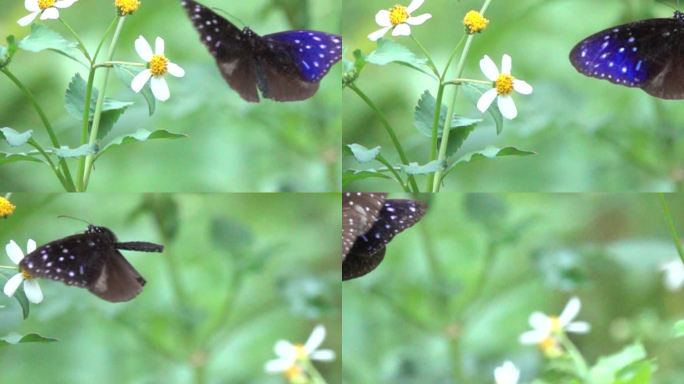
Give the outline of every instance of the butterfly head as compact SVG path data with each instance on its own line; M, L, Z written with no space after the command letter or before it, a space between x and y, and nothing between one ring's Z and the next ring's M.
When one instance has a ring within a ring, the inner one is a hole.
M117 239L113 232L107 228L93 225L89 225L85 233L90 234L96 234L100 235L105 238L108 242L114 243L118 240Z
M684 13L680 12L681 11L676 10L673 17L678 21L680 22L684 22Z

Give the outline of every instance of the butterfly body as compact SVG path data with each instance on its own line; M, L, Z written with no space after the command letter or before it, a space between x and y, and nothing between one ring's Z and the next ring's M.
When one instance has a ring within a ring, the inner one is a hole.
M323 32L306 30L288 31L261 36L248 28L240 29L208 8L192 0L181 0L182 4L185 8L203 42L213 56L222 75L229 85L244 99L250 102L259 102L259 91L263 97L279 101L295 101L307 99L314 95L319 87L319 82L336 62L341 59L341 37Z
M343 281L363 276L373 270L383 261L386 251L386 246L396 235L412 226L422 218L426 210L425 204L416 200L386 199L386 194L378 193L344 193L343 198L343 228L342 235Z
M672 18L660 18L643 20L614 27L597 33L583 40L573 48L570 54L570 61L579 72L587 76L606 80L623 86L640 88L652 96L665 99L684 99L684 13L676 11Z
M119 243L113 232L105 227L99 227L90 225L84 233L72 235L41 246L27 255L20 263L20 268L33 278L45 278L62 282L71 286L86 288L96 295L106 300L114 302L127 301L138 295L141 291L146 281L122 255L118 249L135 250L149 252L161 252L164 248L160 245L143 242Z

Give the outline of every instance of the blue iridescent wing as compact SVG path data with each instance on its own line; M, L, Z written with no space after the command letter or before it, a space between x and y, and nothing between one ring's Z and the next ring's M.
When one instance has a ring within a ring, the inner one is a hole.
M289 48L291 54L295 59L301 75L304 80L311 82L318 82L327 74L331 67L341 59L342 47L342 41L340 36L323 32L306 30L294 30L271 34L264 36L265 39L272 39L284 44Z
M676 11L674 19L650 19L613 27L597 33L583 40L573 48L570 54L570 61L579 72L587 76L607 80L613 83L629 87L637 87L656 97L668 99L684 99L684 15Z

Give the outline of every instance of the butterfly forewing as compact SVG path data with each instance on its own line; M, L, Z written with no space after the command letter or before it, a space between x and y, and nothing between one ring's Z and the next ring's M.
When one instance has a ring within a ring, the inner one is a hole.
M343 250L342 255L343 259L348 253L359 235L365 234L373 225L376 221L385 201L386 193L358 193L344 193L342 203L342 213L343 217L342 228L342 244Z
M278 41L288 47L292 53L297 59L296 63L304 80L311 82L318 82L325 76L333 65L341 59L342 45L341 40L339 36L322 32L306 30L297 30L272 34L264 36L264 38Z
M622 25L604 30L585 39L575 46L570 54L570 61L579 72L587 76L607 80L613 83L630 87L638 87L654 96L667 99L680 99L684 97L684 16L677 11L674 18L650 19Z

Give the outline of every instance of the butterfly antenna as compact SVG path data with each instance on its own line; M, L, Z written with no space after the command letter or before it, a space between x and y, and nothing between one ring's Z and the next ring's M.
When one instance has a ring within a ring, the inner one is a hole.
M216 7L211 8L211 9L226 16L231 19L233 19L238 22L244 27L246 25L241 19L234 15L222 9L217 7Z
M83 222L89 225L91 225L93 224L89 222L80 218L72 217L74 216L64 215L59 215L58 218L66 218L74 220Z

